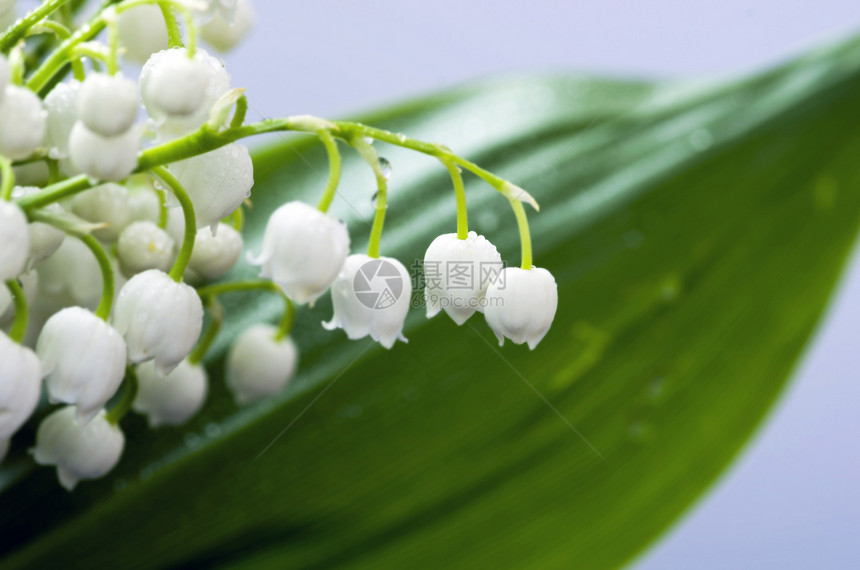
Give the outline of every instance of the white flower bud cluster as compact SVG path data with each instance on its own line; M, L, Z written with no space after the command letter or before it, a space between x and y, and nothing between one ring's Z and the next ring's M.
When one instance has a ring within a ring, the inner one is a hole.
M136 378L138 389L127 407L147 416L151 427L182 424L200 410L208 393L208 380L201 363L188 360L203 328L203 305L195 289L168 276L183 246L183 211L171 190L148 174L134 174L143 148L184 136L206 124L218 100L231 89L230 77L221 61L198 48L192 58L185 48L168 49L164 16L157 5L139 5L110 17L119 35L120 55L143 64L138 81L97 65L53 86L43 99L21 81L21 63L0 54L0 160L12 166L16 184L9 196L0 196L0 462L17 430L34 414L44 389L49 404L64 404L41 420L32 452L36 463L55 466L60 483L71 491L79 481L102 477L118 462L124 446L124 435L106 405L121 393L124 379ZM166 166L190 197L199 229L187 263L185 278L205 281L223 276L238 262L243 250L242 235L223 221L240 207L253 186L253 168L247 147L231 144ZM253 20L253 11L248 0L189 3L205 41L222 52L239 43ZM83 174L93 187L39 209L43 216L36 221L14 201L38 194L47 183ZM272 336L258 346L283 362L281 386L294 374L297 350L291 340ZM107 255L114 286L114 301L110 314L101 313L104 264L77 235L89 234ZM22 286L30 318L26 338L13 334L19 306L9 279ZM239 398L244 401L272 394L273 381L264 381L256 389L247 387ZM111 50L94 39L86 48L95 54ZM168 232L166 218L178 232Z
M36 463L55 466L60 483L70 491L81 481L102 477L118 463L126 441L118 422L129 409L146 416L150 427L182 425L203 408L210 382L201 363L222 319L215 295L244 288L266 289L286 298L287 309L279 326L256 323L238 335L226 355L225 380L238 405L281 395L296 373L300 351L290 334L292 303L310 306L330 289L334 312L325 329L342 329L350 340L369 337L388 349L406 340L402 330L413 299L412 278L403 263L392 257L353 253L346 225L323 211L298 200L285 203L270 215L258 255L247 257L270 282L206 284L227 274L242 257L241 209L255 182L249 149L234 142L212 149L211 141L246 129L225 129L229 109L242 116L245 103L220 60L200 49L168 48L165 19L157 5L137 5L123 11L123 3L110 6L104 22L130 59L143 63L137 83L118 72L116 40L105 46L89 41L85 53L104 59L109 73L74 59L76 79L56 83L43 100L21 82L25 65L20 53L8 60L0 54L0 315L0 461L16 431L34 414L44 390L49 405L62 405L43 416L32 452ZM489 240L472 232L463 239L448 233L433 240L423 259L427 318L444 310L459 326L479 311L498 338L535 347L549 330L557 307L556 283L546 269L503 268L500 254ZM192 12L188 25L216 50L229 50L243 37L254 18L250 0L196 0L181 7ZM305 116L294 118L299 129L329 136L343 125ZM379 202L369 251L378 252L383 206ZM432 269L464 266L470 279L448 273L432 281ZM351 139L364 158L376 156L368 143L361 148ZM204 335L204 300L213 323ZM38 317L27 325L25 308ZM163 145L149 153L146 145Z

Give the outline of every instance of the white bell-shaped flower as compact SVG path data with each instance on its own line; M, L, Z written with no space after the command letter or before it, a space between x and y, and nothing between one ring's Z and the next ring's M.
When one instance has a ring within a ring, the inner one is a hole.
M0 282L16 277L24 270L30 251L30 236L26 214L14 203L0 199Z
M146 4L133 7L120 13L117 19L117 24L119 33L120 45L125 51L125 57L142 65L155 53L168 48L168 35L163 15L159 7L154 4Z
M235 8L232 17L221 12L216 12L213 17L200 28L201 37L218 51L223 52L229 51L239 43L253 26L255 14L250 0L238 0L235 4Z
M41 99L29 89L12 85L5 87L0 107L0 153L8 158L15 160L26 158L33 154L43 141L46 128L46 114L43 109Z
M407 342L401 331L411 302L411 282L407 270L398 260L388 257L372 258L363 254L355 254L348 257L331 287L334 314L331 321L322 325L329 330L342 328L350 339L358 339L369 335L386 348L391 348L397 339Z
M516 267L504 268L489 287L486 294L487 302L484 313L488 324L498 338L500 346L503 345L505 336L517 344L528 343L530 349L534 349L550 329L557 309L558 300L557 285L551 273L545 269L533 267L530 271Z
M69 140L69 150L71 163L75 169L93 179L105 181L121 181L128 177L134 170L137 165L137 160L142 132L138 126L134 126L119 135L111 137L104 137L88 129L83 122L78 121L72 129Z
M177 366L192 350L200 335L203 318L203 307L196 290L186 284L173 281L167 274L157 270L148 270L134 276L122 287L115 303L113 322L117 329L126 337L129 359L137 364L154 358L154 370L159 374L167 374Z
M170 116L188 116L194 114L202 105L205 98L208 79L207 70L200 57L189 57L187 48L167 49L153 54L142 68L139 80L141 95L148 114L154 119L160 120Z
M184 160L171 164L169 168L187 193L193 204L198 229L209 226L214 229L221 220L234 212L250 194L253 183L253 165L248 149L241 145L232 143L218 149Z
M77 120L77 98L81 84L77 81L72 81L68 83L60 83L45 97L44 106L47 112L45 143L49 150L49 157L60 160L61 169L67 174L73 174L69 159L69 139L73 128Z
M30 416L38 403L41 387L41 368L38 358L30 349L15 342L0 330L0 440L9 439Z
M36 344L36 352L42 364L42 371L45 377L50 401L76 405L78 419L82 422L89 421L107 402L116 392L124 377L126 362L126 345L118 331L86 309L79 307L71 307L60 310L50 317L43 327Z
M69 491L73 490L80 481L100 478L109 472L118 462L123 450L125 441L124 435L118 426L107 421L105 410L100 410L87 425L82 425L76 421L73 407L64 407L47 416L39 425L36 436L36 444L33 450L34 459L38 464L56 466L59 483Z
M186 48L166 50L153 54L141 71L139 82L141 95L148 114L155 122L160 140L171 139L188 133L196 129L209 119L209 114L217 100L230 89L230 78L221 61L198 48L193 58L189 58Z
M345 225L308 204L298 201L292 201L281 206L272 213L266 226L261 254L250 262L261 266L260 276L271 279L283 289L287 296L299 304L312 303L325 292L340 272L349 253L350 239Z
M137 115L138 106L137 83L120 75L110 75L95 73L87 76L80 88L76 102L76 108L78 116L88 129L104 137L113 137L125 132L132 126Z
M278 328L268 324L257 324L244 331L236 340L228 353L226 365L226 381L237 402L243 404L255 401L275 395L281 391L295 374L298 361L298 351L291 338L276 339Z
M243 242L241 234L229 225L220 223L214 236L209 228L202 228L198 230L188 267L197 275L206 279L214 279L225 274L235 265L243 250Z
M106 183L77 194L71 201L71 207L74 214L90 222L107 224L107 226L94 231L92 235L103 241L114 242L126 226L132 222L132 208L130 196L127 190L124 186L114 183Z
M15 314L14 302L8 287L0 281L0 327L5 327L12 324ZM23 273L17 277L24 291L25 297L29 306L35 306L38 293L39 283L38 272L32 270L26 273Z
M40 294L52 299L61 306L78 305L93 309L98 305L102 290L102 275L97 261L91 251L77 238L65 238L58 250L38 266Z
M30 271L58 250L65 238L65 232L48 224L40 222L33 222L28 225L30 242L28 258L26 264L26 270ZM16 199L39 192L41 189L37 187L20 187L13 188L12 197ZM58 204L54 203L43 208L53 213L62 213L62 207Z
M151 269L157 269L161 271L168 271L173 261L175 243L168 233L150 221L137 221L126 227L120 235L117 245L117 255L121 269L125 275L130 276Z
M208 388L208 379L204 368L198 364L191 365L186 358L169 373L162 376L156 372L153 361L147 361L137 366L138 390L133 406L135 411L147 416L150 427L156 427L162 425L181 425L199 411L205 400Z
M466 240L459 240L456 233L439 235L429 246L424 256L425 300L428 319L434 316L442 309L460 326L476 311L483 312L486 291L490 283L503 268L502 260L495 246L484 237L470 231Z

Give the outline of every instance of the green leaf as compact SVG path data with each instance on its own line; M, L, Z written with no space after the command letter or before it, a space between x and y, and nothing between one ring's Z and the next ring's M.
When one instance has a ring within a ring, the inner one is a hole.
M738 452L777 397L823 310L854 239L860 216L860 133L853 124L860 93L860 45L855 41L814 53L754 79L727 85L653 85L574 77L533 77L481 84L391 110L367 121L446 144L529 190L543 206L532 218L537 265L551 269L559 283L559 310L553 328L535 351L508 344L500 349L479 314L459 328L443 315L428 321L417 308L408 320L408 341L387 352L367 340L351 342L318 326L332 311L328 300L299 313L295 333L304 360L291 390L277 401L237 411L223 387L220 356L235 333L254 319L277 319L278 299L239 294L226 306L231 324L215 347L210 406L185 429L146 430L138 417L126 422L127 452L114 474L67 494L57 486L53 470L32 467L20 453L6 461L0 521L4 567L174 567L529 568L615 568L640 552L701 495ZM391 205L382 250L410 265L438 233L454 231L454 197L445 171L435 161L378 145L393 166ZM247 222L249 249L257 252L266 214L286 199L316 200L323 188L326 158L317 144L304 140L279 142L257 154L254 205ZM467 187L472 227L496 243L509 263L518 263L517 234L507 202L472 179ZM372 175L350 154L333 212L349 221L356 252L366 245L373 189Z

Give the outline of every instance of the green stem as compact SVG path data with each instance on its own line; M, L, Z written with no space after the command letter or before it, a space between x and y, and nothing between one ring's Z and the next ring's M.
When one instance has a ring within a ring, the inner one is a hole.
M521 245L521 269L531 270L533 266L531 240L529 227L523 203L513 199L509 199L516 218L519 230Z
M166 229L168 224L169 214L166 197L166 191L155 190L158 201L158 215L157 226L161 229Z
M169 273L170 277L177 282L181 282L192 253L197 231L196 219L192 203L187 193L179 182L166 168L160 166L152 169L153 174L159 178L163 183L170 187L180 203L183 211L185 227L182 245L177 258Z
M8 334L9 338L20 344L24 339L26 332L28 321L28 306L25 294L19 282L15 279L6 280L6 285L14 301L15 314L13 323Z
M447 160L442 161L449 172L455 191L456 196L457 218L457 239L464 240L468 238L468 226L467 207L464 184L460 170L458 166Z
M197 290L199 296L205 301L207 298L230 292L256 290L263 290L278 294L282 299L285 306L284 313L279 324L278 333L275 339L280 340L286 337L290 333L294 321L295 311L292 301L286 295L281 288L271 281L242 281L244 282L222 283L202 287Z
M109 75L116 75L119 71L118 57L119 45L119 33L118 26L114 18L108 22L108 36L109 56L107 62L107 71Z
M30 28L36 25L50 14L64 5L69 0L47 0L38 7L20 19L8 29L0 38L0 52L5 53L20 40L26 36Z
M106 0L102 5L102 7L88 23L83 25L70 37L66 40L47 58L41 64L30 77L25 85L38 94L43 95L42 90L51 84L53 77L62 70L67 62L73 58L73 53L76 46L81 43L95 38L105 28L106 23L102 15L103 9L114 2L111 0Z
M4 156L0 154L0 176L3 176L0 179L0 200L5 201L11 200L12 192L15 182L14 170L13 170L11 161Z
M123 384L125 386L123 395L119 402L106 414L106 420L113 425L118 425L122 419L131 409L137 395L138 389L138 380L136 371L133 365L128 365L126 369L126 373Z
M367 255L372 258L378 258L380 254L380 245L385 218L387 207L387 180L384 174L376 151L372 144L365 141L363 137L356 137L349 141L363 159L372 167L377 183L377 191L375 199L375 212L369 240Z
M99 49L93 49L92 44L86 45L81 45L75 46L71 53L72 61L78 60L82 57L88 57L97 62L105 63L106 67L110 68L110 54Z
M76 236L90 249L97 261L102 275L103 289L100 302L95 312L96 316L106 321L109 317L112 307L114 295L114 276L109 257L99 242L91 234L84 234Z
M224 319L218 314L211 312L211 320L206 330L193 350L187 358L188 362L193 365L201 363L221 328Z
M325 191L318 205L318 209L322 212L327 212L332 202L338 188L341 172L341 157L335 140L331 133L327 130L320 130L318 136L325 148L328 155L329 163L329 175Z
M267 133L288 131L317 133L317 129L310 131L306 128L307 118L287 118L267 119L254 123L230 128L217 132L205 125L193 133L147 149L139 153L136 173L148 171L156 167L206 153L246 137ZM353 134L365 136L435 157L440 160L448 161L480 177L505 196L510 197L506 189L512 186L509 182L454 154L442 145L423 142L401 135L359 124L360 123L336 122L337 130L331 131L334 136L351 142ZM87 189L93 186L86 176L80 175L45 188L42 192L18 199L19 206L27 210L49 204Z
M197 38L197 27L193 24L191 13L186 9L180 8L184 20L188 38L187 45L187 53L189 58L193 58L196 52Z
M163 16L167 30L168 36L168 44L169 48L183 47L183 43L180 30L170 2L166 1L159 1L158 4Z

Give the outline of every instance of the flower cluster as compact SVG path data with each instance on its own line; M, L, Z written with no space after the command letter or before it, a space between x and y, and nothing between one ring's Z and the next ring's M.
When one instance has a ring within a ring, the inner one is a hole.
M424 268L462 264L478 269L469 284L426 280L427 317L444 310L458 325L480 311L501 343L505 338L534 347L549 330L557 305L556 284L549 271L533 267L523 202L537 205L527 193L446 149L355 123L332 122L303 115L246 124L244 90L234 88L222 62L196 45L200 37L218 52L233 48L249 29L254 14L248 0L126 0L105 6L74 34L66 12L23 17L0 38L0 173L0 299L0 447L5 455L10 439L32 415L42 416L31 453L38 464L55 466L60 483L70 491L82 480L102 477L117 464L126 442L119 423L130 410L145 415L151 427L183 424L203 407L210 383L203 362L224 318L218 296L251 289L278 295L286 307L278 324L256 323L238 335L227 354L225 379L237 402L243 405L280 394L298 370L299 349L290 335L295 305L311 305L329 290L335 312L324 328L342 329L351 340L369 336L387 349L401 339L413 291L404 264L379 252L387 198L387 174L370 138L433 155L449 169L458 198L457 233L441 235L426 250ZM329 154L330 178L318 206L290 200L271 213L260 251L247 259L260 268L258 281L219 281L243 258L242 212L253 186L253 166L248 149L237 142L248 135L281 130L317 135ZM523 238L521 267L502 267L501 255L487 239L468 230L460 167L475 173L510 200ZM348 226L327 213L339 182L341 161L336 138L353 147L377 176L376 211L367 253L352 252ZM56 33L44 43L55 48L34 65L28 62L26 36ZM143 65L136 80L121 73L120 56ZM56 409L43 414L37 408L42 392Z

